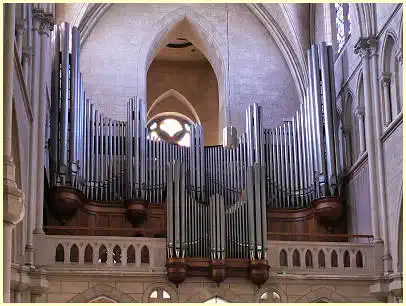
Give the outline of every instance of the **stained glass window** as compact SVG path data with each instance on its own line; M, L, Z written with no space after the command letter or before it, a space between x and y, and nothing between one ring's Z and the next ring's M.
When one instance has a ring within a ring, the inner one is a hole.
M349 11L349 4L347 3L335 3L335 7L336 27L336 36L338 48L339 53L342 49L345 43L348 39L351 33L351 23Z
M178 117L170 117L166 116L164 117L160 117L148 123L148 127L149 133L148 138L155 140L163 140L167 142L179 144L179 145L189 147L190 145L190 131L191 127L190 122Z

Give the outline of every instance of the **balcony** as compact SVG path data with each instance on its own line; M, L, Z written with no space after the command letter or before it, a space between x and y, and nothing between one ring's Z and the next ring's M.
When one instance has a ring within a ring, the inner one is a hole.
M35 262L49 271L75 273L96 272L101 275L115 273L122 275L166 275L166 238L94 236L36 235L35 240L36 251L35 256ZM379 257L380 247L372 243L327 242L307 241L280 241L268 240L268 261L271 275L280 277L287 276L305 277L336 276L341 278L346 276L351 277L355 275L368 278L376 274L377 270L375 258Z

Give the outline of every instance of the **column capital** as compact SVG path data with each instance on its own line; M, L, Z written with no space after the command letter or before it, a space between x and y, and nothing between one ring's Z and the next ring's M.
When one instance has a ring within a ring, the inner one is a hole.
M391 79L392 74L388 72L382 72L379 77L379 79L382 83L384 87L386 87L390 85Z
M32 54L32 48L30 47L23 47L22 54L23 58L26 57L30 57Z
M54 23L54 19L52 14L48 13L42 13L41 17L39 20L39 33L41 34L45 34L49 35L49 32L53 30Z
M401 47L396 53L395 55L400 64L403 65L403 53Z
M368 57L372 55L377 55L377 49L378 41L376 37L374 36L370 36L372 37L361 37L354 46L354 53L359 55L361 58Z
M356 114L358 118L363 118L365 114L365 110L364 106L356 106L355 111Z

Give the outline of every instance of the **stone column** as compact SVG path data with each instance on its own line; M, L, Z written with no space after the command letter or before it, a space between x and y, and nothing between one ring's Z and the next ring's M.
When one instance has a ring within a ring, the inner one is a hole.
M34 265L33 231L35 226L36 206L36 195L38 187L37 165L38 145L38 130L37 125L38 117L39 77L38 79L40 62L39 53L39 36L38 32L41 18L43 14L42 10L33 7L32 14L32 55L31 64L32 62L31 71L31 101L33 120L30 132L30 150L29 173L29 191L27 212L28 216L27 221L27 241L25 249L25 263L32 266Z
M375 138L376 133L374 125L373 102L371 97L370 72L370 45L367 38L360 38L354 47L354 52L360 55L362 60L362 67L364 83L365 115L365 123L366 147L368 154L369 177L370 185L370 195L372 227L374 241L378 242L382 241L381 236L381 231L379 221L378 185L377 180L376 159L376 155L375 151L376 147Z
M384 106L385 119L384 122L385 126L387 126L391 123L392 119L391 105L390 88L391 78L391 74L389 73L382 73L380 77L382 84L383 88Z
M351 166L351 158L352 158L350 149L351 145L350 136L351 129L347 126L343 126L342 129L343 141L344 161L344 167L347 171Z
M22 58L23 44L24 25L23 23L20 23L16 24L16 38L17 50L20 63L21 63Z
M48 62L50 59L50 50L49 46L50 32L53 28L53 18L52 14L44 13L41 18L39 31L40 37L40 58L39 81L39 98L38 119L37 123L38 135L37 141L38 145L37 164L37 175L38 181L36 199L36 220L34 234L44 234L43 228L43 213L44 191L44 152L45 146L46 110L48 98L46 89L48 73Z
M374 97L373 106L374 104L376 138L377 142L376 148L377 150L378 185L382 187L379 190L379 195L380 219L382 232L384 243L384 254L383 258L384 262L384 272L393 271L392 262L392 258L390 252L390 246L391 242L389 238L389 232L387 220L388 212L387 213L386 191L386 187L384 165L383 145L381 141L382 131L382 119L379 114L382 112L381 102L379 90L380 90L378 78L378 44L375 44L371 54L371 62L373 97Z
M12 155L12 122L13 86L14 58L15 20L15 4L8 3L4 5L4 32L3 79L3 164L3 220L3 302L10 302L11 257L12 241L12 231L15 224L22 220L24 212L24 195L22 191L18 189L15 180L15 167Z
M356 112L358 120L359 137L360 147L360 157L365 151L365 137L364 118L364 108L365 107L357 106Z

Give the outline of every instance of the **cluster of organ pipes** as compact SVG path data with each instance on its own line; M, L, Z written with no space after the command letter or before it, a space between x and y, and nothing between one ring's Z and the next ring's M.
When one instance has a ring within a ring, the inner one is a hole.
M167 257L200 257L216 259L235 258L266 259L267 247L267 222L266 213L268 208L289 208L308 207L314 199L338 193L337 124L335 102L332 54L331 47L324 44L315 45L308 51L309 85L304 101L294 116L276 128L263 129L262 108L257 104L250 105L246 111L246 131L237 139L232 129L228 129L235 138L232 146L218 146L204 147L203 126L196 124L191 126L191 145L187 147L149 137L146 125L146 103L136 97L130 98L127 105L127 117L125 121L114 120L103 115L86 95L79 65L80 36L77 28L65 23L55 27L52 36L52 87L50 145L50 186L68 186L79 190L89 199L95 201L129 201L144 200L152 204L167 203Z

